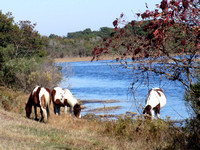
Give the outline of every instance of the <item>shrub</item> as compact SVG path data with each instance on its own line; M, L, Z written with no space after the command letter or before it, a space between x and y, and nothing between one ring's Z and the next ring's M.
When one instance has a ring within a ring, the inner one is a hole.
M139 144L138 145L142 145L145 147L153 149L182 149L186 146L185 141L184 137L185 137L183 133L179 131L179 127L175 127L170 121L155 120L151 121L152 120L146 120L139 118L140 119L122 118L118 118L118 120L108 121L104 122L104 128L99 131L103 133L103 134L107 134L107 135L116 137L121 140L129 140ZM142 141L144 142L141 144L141 140Z
M200 80L198 80L193 86L191 91L190 93L186 91L185 94L185 100L191 113L191 118L187 120L186 121L186 125L184 129L186 136L187 134L188 148L191 149L199 149L200 147Z
M198 81L197 82L197 83L193 85L191 91L187 91L185 92L185 96L184 98L188 107L190 110L192 116L196 116L196 118L199 114L200 116L200 80Z
M2 79L4 84L15 89L21 89L28 90L28 91L34 87L36 85L44 86L50 88L54 86L60 82L62 78L62 75L56 67L54 66L53 61L49 60L43 61L43 63L40 59L36 58L29 58L31 59L25 58L17 58L6 62L2 69L3 79Z
M186 127L185 125L184 130L187 140L188 144L187 145L188 149L199 149L200 147L200 122L199 118L193 117L195 118L188 119L186 122Z
M6 88L0 87L0 107L7 111L12 111L13 108L17 106L15 105L19 102L17 101L15 101L16 96L17 94Z
M61 68L55 67L52 61L50 60L51 61L46 60L41 66L40 69L36 69L33 71L28 75L28 79L27 83L28 83L30 88L36 85L38 85L46 87L51 88L55 86L61 81L62 77L62 75L60 71L59 73L59 69L63 69Z

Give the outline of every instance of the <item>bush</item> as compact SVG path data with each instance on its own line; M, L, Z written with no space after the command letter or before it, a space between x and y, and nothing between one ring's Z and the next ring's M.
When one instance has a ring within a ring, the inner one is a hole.
M49 60L46 60L41 66L39 69L36 69L33 71L28 75L28 79L27 84L28 82L29 87L34 87L32 86L38 85L50 88L50 89L55 86L60 82L62 78L62 73L61 75L60 69L62 69L63 68L55 67L53 61Z
M24 89L25 91L30 90L36 85L44 86L50 88L56 85L61 81L62 77L62 75L56 67L54 66L53 61L49 60L47 60L43 62L38 58L29 58L31 59L25 58L16 58L18 59L13 59L5 63L2 69L3 79L3 83L9 87L16 89Z
M186 121L186 125L184 129L186 136L187 134L188 148L191 149L199 149L200 147L200 81L197 81L192 87L192 89L190 93L187 91L186 90L185 96L185 100L191 113L191 118L187 120Z
M184 137L185 137L183 133L179 131L179 127L176 127L169 121L166 122L161 120L152 120L154 121L148 120L140 119L122 118L117 119L119 120L108 121L104 122L104 126L103 130L99 131L110 136L113 136L118 138L121 140L128 140L132 141L141 145L140 141L143 141L142 145L145 147L153 149L184 149L185 145L185 141Z
M184 129L184 130L187 140L188 144L186 145L188 145L188 149L199 149L200 147L200 122L199 118L195 118L197 117L189 119L186 121L186 125Z
M12 92L13 91L3 87L0 87L0 107L7 111L12 111L14 107L15 108L17 105L18 101L15 100L15 99L17 95L16 93Z
M185 96L184 98L188 107L190 110L190 112L193 117L198 117L196 116L200 115L200 81L197 81L197 83L193 85L191 91L187 91L185 92Z

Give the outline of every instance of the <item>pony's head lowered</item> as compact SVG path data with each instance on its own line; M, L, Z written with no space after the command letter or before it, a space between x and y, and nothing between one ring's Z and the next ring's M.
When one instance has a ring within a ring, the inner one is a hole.
M152 116L151 111L152 107L149 105L148 105L144 108L143 113L144 114L149 114L147 115Z
M73 109L74 113L74 114L77 118L81 118L80 111L81 113L81 105L77 103L78 104L75 104Z
M32 112L32 110L30 106L27 105L29 104L26 104L25 109L26 113L26 117L29 118L30 118L30 116Z
M32 112L32 106L31 101L33 97L32 92L30 95L27 103L25 103L25 107L26 115L27 119L28 117L29 119Z

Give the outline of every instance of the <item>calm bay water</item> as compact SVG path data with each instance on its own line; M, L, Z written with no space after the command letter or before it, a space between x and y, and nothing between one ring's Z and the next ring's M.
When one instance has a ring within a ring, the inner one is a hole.
M145 104L145 98L147 94L149 89L153 87L158 87L162 88L167 98L167 103L164 108L161 109L161 118L165 119L167 117L176 120L188 118L188 114L183 100L184 90L182 86L177 83L171 82L161 78L152 76L148 83L142 85L136 84L137 89L134 94L130 92L131 84L134 80L134 75L126 70L121 69L117 68L114 69L110 67L111 61L103 61L91 62L87 61L85 62L80 62L60 63L61 67L70 66L72 70L72 75L69 80L63 80L59 86L63 88L69 88L72 93L77 99L86 100L118 100L121 102L115 103L91 103L85 104L86 108L82 111L82 115L89 113L88 110L93 109L100 107L121 106L119 109L112 111L106 112L102 112L99 114L122 114L128 111L136 112L141 115L142 111L142 108ZM112 64L112 66L116 66L116 64ZM64 74L67 70L63 70Z

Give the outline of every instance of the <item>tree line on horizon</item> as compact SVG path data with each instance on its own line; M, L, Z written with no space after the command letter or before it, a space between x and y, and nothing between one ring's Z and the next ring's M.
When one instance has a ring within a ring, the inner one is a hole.
M69 32L67 35L62 37L58 35L52 34L49 35L48 40L49 42L47 46L46 47L48 54L58 58L69 57L77 57L91 56L93 55L92 52L94 48L96 45L100 45L103 39L109 38L111 36L116 32L114 28L105 27L101 27L99 31L93 31L89 28L86 29L82 31L73 32ZM141 28L135 27L135 28L131 30L136 31L138 32L136 33L143 35L143 36L147 33L142 30L142 26Z

